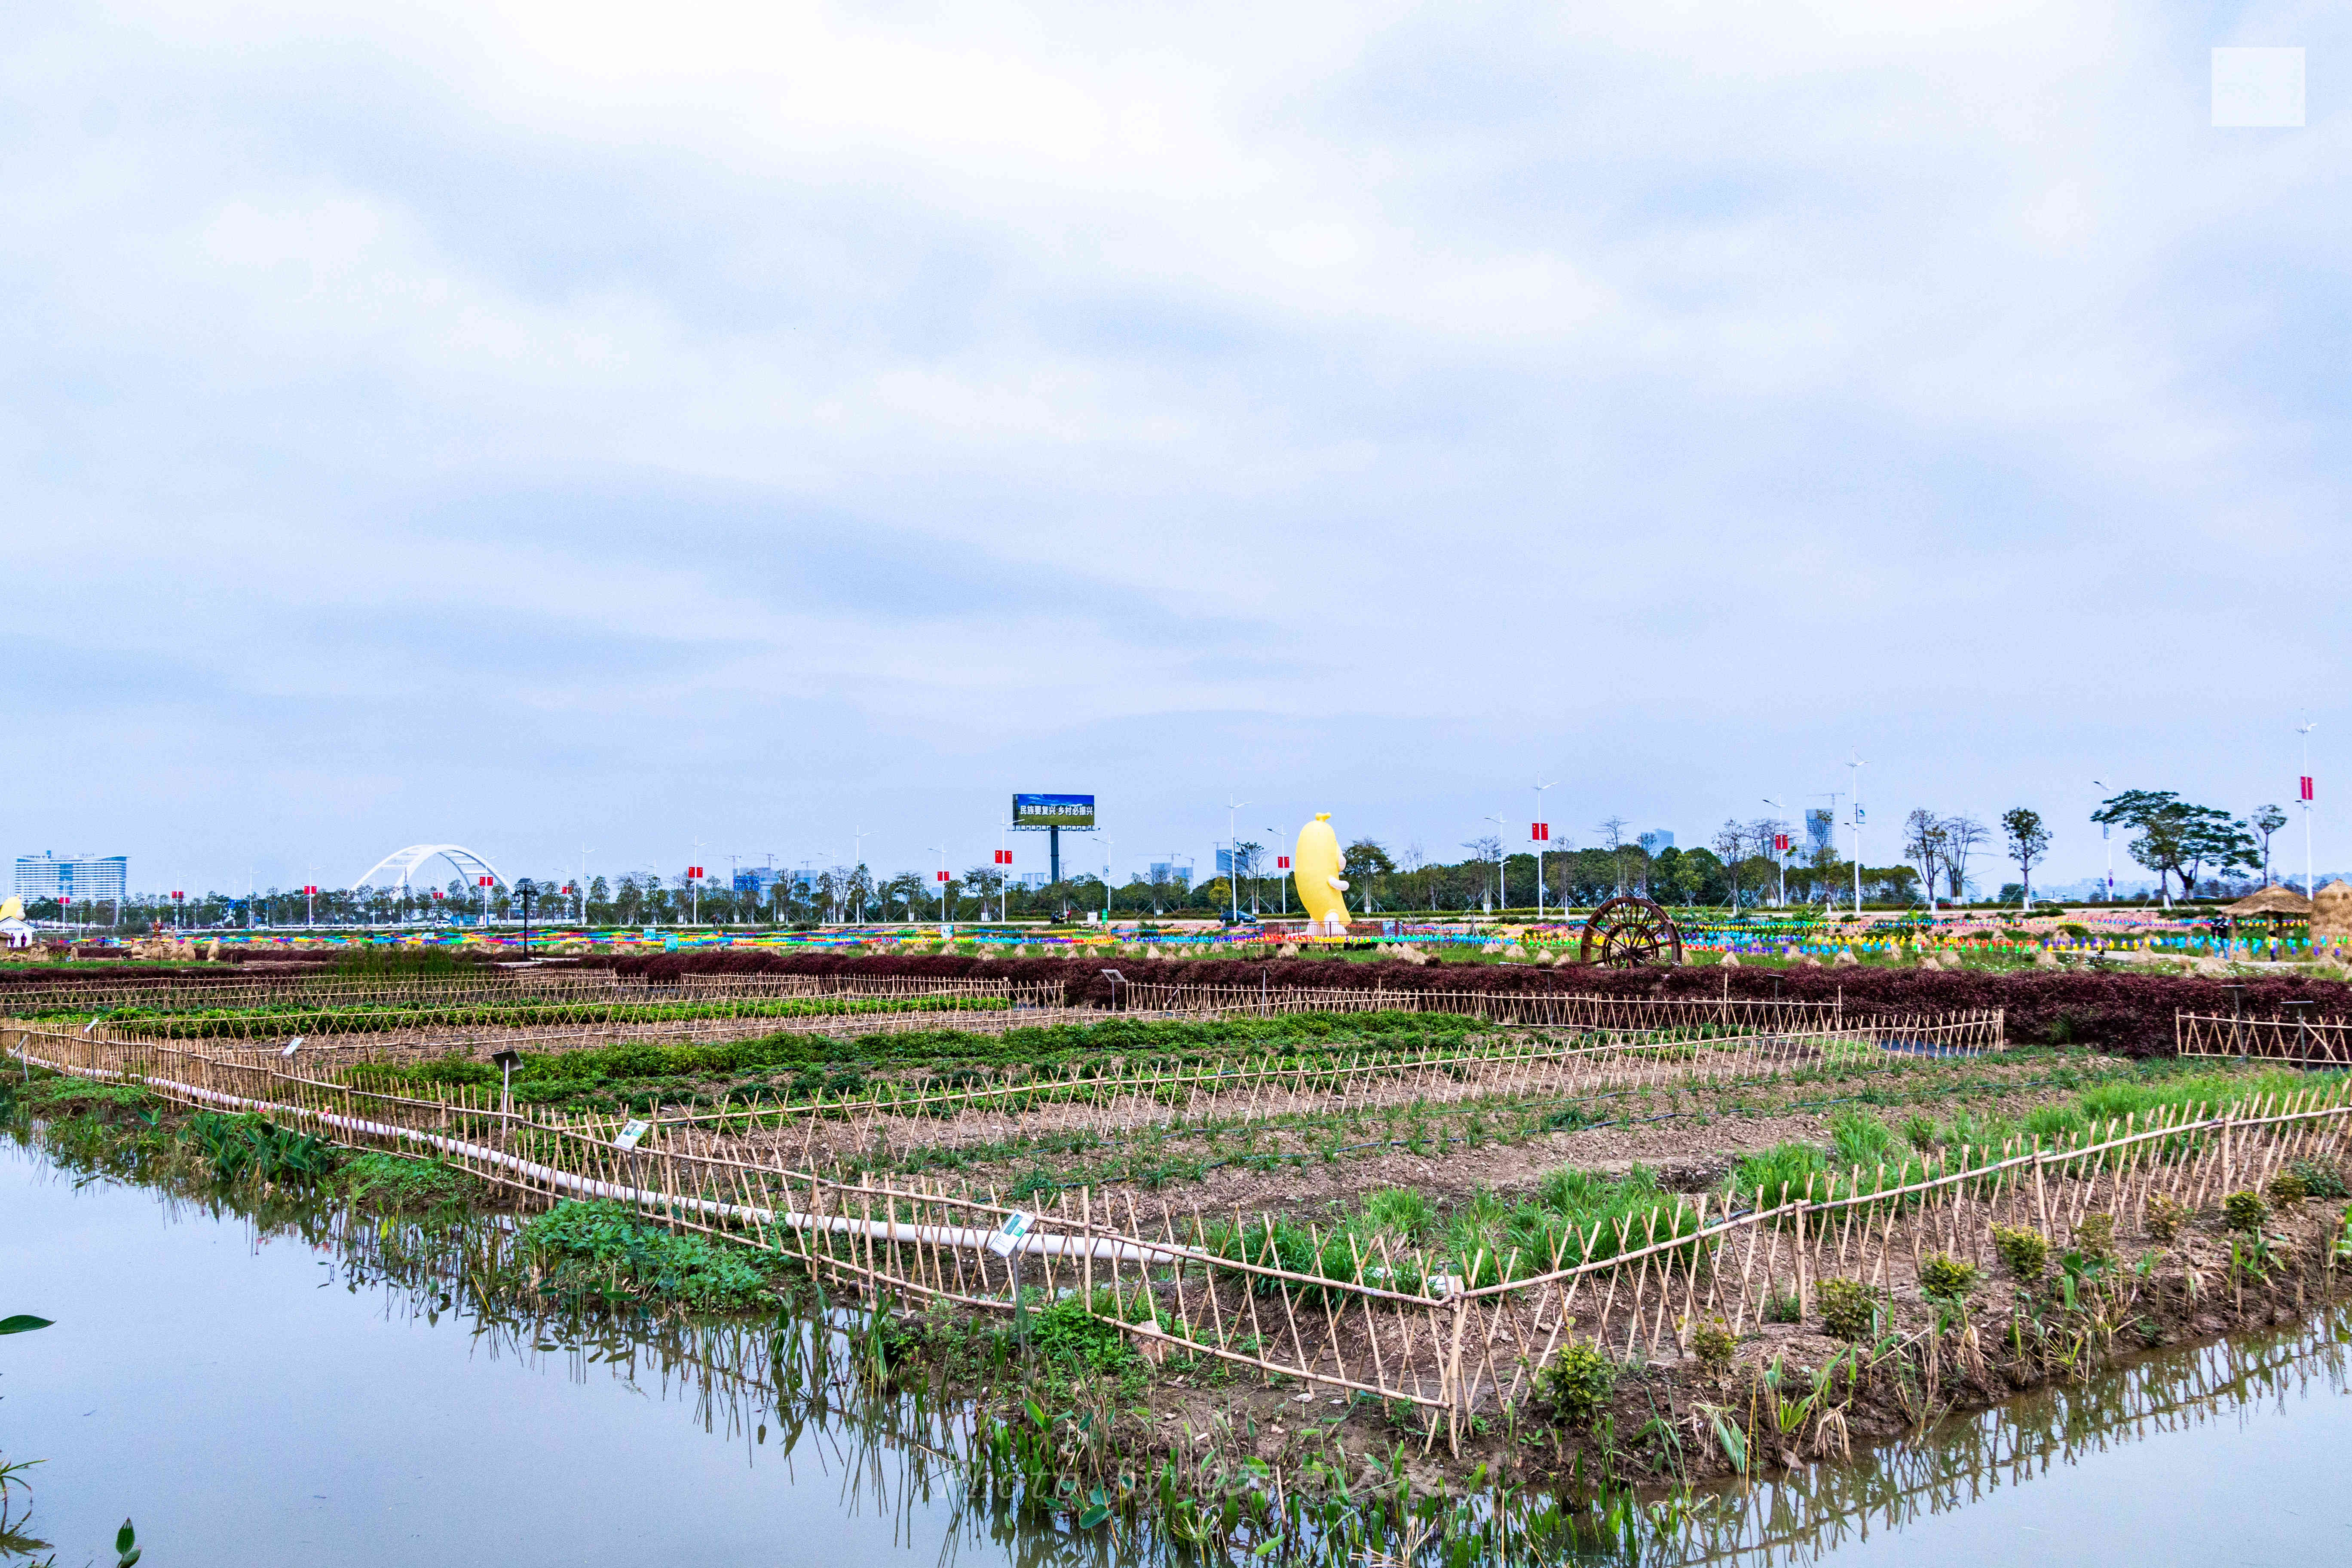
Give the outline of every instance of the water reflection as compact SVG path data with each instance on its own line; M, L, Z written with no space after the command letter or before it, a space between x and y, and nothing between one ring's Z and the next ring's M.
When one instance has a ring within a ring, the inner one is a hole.
M2277 1469L2248 1471L2232 1435L2257 1434L2335 1467L2352 1455L2352 1411L2340 1402L2352 1386L2352 1316L2337 1309L2289 1331L2152 1355L2078 1385L2041 1389L1992 1411L1947 1419L1924 1437L1885 1446L1843 1466L1820 1465L1775 1482L1717 1493L1678 1541L1651 1540L1649 1561L1772 1568L1879 1554L1925 1561L1960 1560L1979 1531L1937 1531L1928 1522L1945 1515L1999 1513L2036 1535L2074 1541L2070 1562L2138 1562L2125 1540L2192 1498L2191 1516L2161 1528L2189 1532L2251 1512L2252 1529L2235 1529L2229 1561L2267 1562L2269 1549L2298 1556ZM2116 1529L2115 1503L2127 1500L2140 1530ZM2187 1479L2186 1493L2163 1483Z
M5 1342L0 1436L9 1458L43 1457L34 1533L59 1542L65 1563L99 1558L124 1512L137 1517L151 1562L858 1563L888 1560L1108 1567L1198 1560L1142 1517L1093 1531L973 1478L974 1418L962 1402L877 1389L856 1374L841 1321L633 1321L519 1308L514 1225L496 1218L446 1227L351 1216L301 1198L191 1196L118 1182L28 1146L0 1140L0 1311L37 1310L59 1326ZM1776 1564L2003 1562L2027 1547L2048 1563L2264 1562L2352 1558L2352 1519L2332 1507L2352 1447L2352 1318L2335 1312L2281 1334L2151 1357L2081 1386L2049 1390L1832 1468L1706 1497L1672 1531L1645 1515L1609 1546L1570 1544L1577 1511L1541 1493L1487 1493L1454 1515L1469 1528L1424 1560ZM1307 1529L1286 1541L1274 1561L1355 1559Z

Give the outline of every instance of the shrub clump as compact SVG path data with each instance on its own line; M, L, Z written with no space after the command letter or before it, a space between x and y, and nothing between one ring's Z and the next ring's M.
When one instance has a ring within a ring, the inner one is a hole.
M1875 1331L1879 1310L1878 1292L1859 1279L1832 1277L1820 1281L1819 1293L1824 1327L1832 1336L1850 1341L1862 1341L1872 1337Z
M1618 1365L1595 1345L1572 1341L1539 1373L1536 1382L1536 1394L1563 1421L1588 1427L1607 1409L1618 1375Z
M2159 1240L2168 1241L2173 1240L2192 1215L2186 1205L2166 1194L2158 1194L2151 1196L2147 1205L2146 1221L2148 1231Z
M2334 1200L2352 1198L2352 1188L2347 1186L2338 1168L2327 1163L2306 1157L2290 1163L2287 1172L2301 1181L2308 1196Z
M1930 1300L1956 1306L1964 1301L1973 1288L1979 1273L1977 1264L1939 1252L1928 1256L1922 1264L1919 1276L1923 1294Z
M2248 1190L2230 1194L2224 1200L2223 1208L2225 1222L2231 1229L2249 1234L2258 1233L2267 1211L2263 1197L2259 1194Z
M2115 1262L2117 1255L2115 1241L2115 1218L2111 1214L2093 1213L2084 1215L2075 1233L2074 1250L2084 1260L2095 1264L2109 1264Z
M1711 1321L1693 1331L1691 1342L1693 1353L1709 1370L1719 1371L1728 1366L1736 1350L1736 1339L1720 1321Z
M530 1222L520 1235L526 1247L537 1255L543 1271L541 1286L564 1294L606 1302L667 1302L706 1310L748 1305L765 1291L766 1277L738 1251L698 1236L673 1234L646 1224L631 1209L618 1203L566 1200Z
M1995 1225L1991 1231L1996 1249L2011 1274L2021 1283L2030 1285L2040 1280L2047 1268L2050 1247L2048 1239L2033 1229Z
M334 1184L354 1205L382 1212L416 1214L467 1206L481 1191L481 1184L470 1174L440 1160L419 1160L370 1151L352 1157L335 1173Z
M2308 1187L2299 1175L2291 1170L2283 1172L2272 1179L2264 1191L2274 1208L2284 1211L2300 1204L2310 1195Z

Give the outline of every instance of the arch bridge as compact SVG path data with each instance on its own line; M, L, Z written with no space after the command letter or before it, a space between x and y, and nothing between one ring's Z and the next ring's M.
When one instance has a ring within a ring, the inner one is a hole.
M479 879L487 875L495 886L506 887L506 880L486 859L464 847L446 844L425 844L407 847L386 856L349 885L354 888L373 885L378 875L388 870L395 872L395 880L391 885L408 889L415 871L426 862L438 856L455 868L468 886L478 886Z

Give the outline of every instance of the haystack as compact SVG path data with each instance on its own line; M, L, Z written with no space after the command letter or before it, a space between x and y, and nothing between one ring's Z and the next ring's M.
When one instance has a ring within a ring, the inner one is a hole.
M2318 890L2313 904L2312 933L2315 940L2330 940L2340 942L2352 939L2352 885L2339 878Z

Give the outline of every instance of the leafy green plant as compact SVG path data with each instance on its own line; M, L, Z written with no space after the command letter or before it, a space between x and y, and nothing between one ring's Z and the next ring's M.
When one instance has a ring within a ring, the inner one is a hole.
M352 1156L334 1173L333 1184L354 1205L382 1212L416 1214L463 1208L483 1191L480 1182L467 1173L439 1159L419 1160L373 1151Z
M224 1183L247 1179L289 1185L308 1185L332 1174L341 1160L341 1152L322 1139L280 1127L252 1112L232 1115L200 1110L190 1116L182 1135L197 1145L210 1161L215 1178Z
M1817 1289L1824 1327L1834 1337L1856 1342L1873 1338L1876 1328L1880 1304L1879 1292L1861 1280L1833 1276L1820 1281Z
M2106 1213L2091 1213L2084 1215L2075 1231L2074 1250L2088 1259L2101 1263L2114 1263L2117 1256L2115 1239L2115 1216Z
M2231 1193L2224 1199L2223 1209L2225 1221L2230 1229L2249 1234L2258 1233L2268 1210L2261 1194L2248 1191Z
M1703 1364L1711 1370L1719 1371L1729 1365L1736 1352L1736 1340L1727 1328L1719 1321L1711 1321L1693 1331L1691 1338L1693 1352Z
M1550 1407L1562 1421L1589 1428L1607 1409L1620 1373L1617 1364L1594 1344L1571 1340L1538 1373L1534 1383L1537 1397Z
M2168 1241L2173 1240L2192 1215L2186 1205L2166 1194L2157 1193L2148 1199L2146 1209L2146 1222L2148 1232L2159 1240Z
M1978 1264L1938 1252L1927 1256L1921 1264L1919 1277L1922 1293L1930 1300L1956 1306L1964 1302L1973 1289L1979 1274Z
M137 1544L132 1521L127 1517L117 1532L114 1544L118 1554L116 1568L133 1568L142 1556L142 1550Z
M671 1302L704 1310L744 1306L764 1295L767 1279L741 1250L693 1234L673 1234L645 1223L630 1209L617 1203L566 1201L533 1219L520 1234L522 1245L538 1258L543 1271L542 1288L563 1295L606 1303Z
M2050 1249L2049 1240L2035 1230L1996 1224L1990 1228L1995 1248L2011 1275L2021 1283L2029 1285L2040 1280L2047 1269Z
M2264 1190L2273 1206L2282 1211L2294 1207L2311 1195L2308 1186L2295 1172L2287 1169L2273 1177Z
M2333 1200L2352 1199L2352 1187L2347 1187L2338 1168L2327 1163L2309 1158L2300 1158L2289 1163L2288 1172L2302 1183L2307 1196Z
M17 1314L0 1320L0 1335L8 1335L36 1331L53 1325L52 1321L27 1314Z

